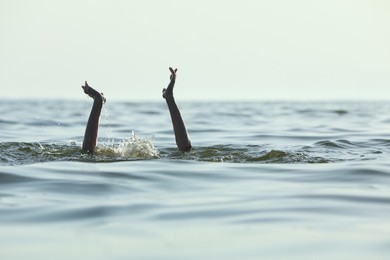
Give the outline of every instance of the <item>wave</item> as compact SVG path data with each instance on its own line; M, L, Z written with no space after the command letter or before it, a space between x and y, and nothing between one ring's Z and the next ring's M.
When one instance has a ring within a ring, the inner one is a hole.
M329 140L317 141L312 146L294 147L270 148L266 146L258 145L219 145L194 147L192 151L187 153L183 153L174 148L164 148L158 149L155 147L152 139L148 139L140 138L133 132L130 138L117 143L107 144L100 144L97 148L97 152L92 155L82 153L79 145L74 143L66 144L43 144L39 143L11 142L0 143L1 154L0 155L0 165L16 165L31 164L52 161L65 161L98 162L104 163L109 162L158 159L175 160L183 160L213 162L250 163L303 164L340 162L344 161L377 159L386 156L388 153L390 140L381 139L374 139L366 141L354 142L347 140Z
M240 147L225 145L226 146L216 145L218 146L206 147L194 147L192 151L187 153L182 153L171 149L161 150L160 156L170 159L191 160L195 161L216 162L245 163L273 163L277 164L290 163L327 163L331 161L321 157L314 156L298 151L293 151L273 149L268 150L261 146L251 145Z

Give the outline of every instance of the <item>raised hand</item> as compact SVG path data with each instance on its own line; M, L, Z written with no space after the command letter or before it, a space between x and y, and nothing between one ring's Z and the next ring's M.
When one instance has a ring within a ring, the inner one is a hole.
M170 83L166 89L164 87L163 92L163 98L168 98L173 97L173 88L175 84L177 68L175 69L174 69L171 67L169 67L169 69L171 73L170 78L171 82Z
M170 80L175 80L176 78L177 67L174 71L172 67L169 67L170 73L171 71Z
M84 88L83 89L85 94L89 95L91 98L95 99L96 97L101 98L101 99L104 104L106 102L106 98L105 98L103 93L100 93L88 85L87 81L85 81L85 85L80 87Z

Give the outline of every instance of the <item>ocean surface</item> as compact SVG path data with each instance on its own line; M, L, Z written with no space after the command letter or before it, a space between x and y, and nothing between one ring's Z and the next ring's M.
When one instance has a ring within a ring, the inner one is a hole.
M194 147L190 153L181 153L176 148L170 117L165 102L127 103L108 100L102 112L99 131L98 152L94 155L81 154L80 150L92 100L87 99L78 101L54 100L2 100L0 104L0 259L390 259L390 102L182 102L178 101Z

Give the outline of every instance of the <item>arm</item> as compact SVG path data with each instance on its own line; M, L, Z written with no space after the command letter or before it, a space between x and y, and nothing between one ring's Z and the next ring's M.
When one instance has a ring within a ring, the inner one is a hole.
M176 143L180 151L187 152L185 151L190 151L192 147L185 124L183 120L179 109L175 102L173 95L173 88L175 84L176 76L177 69L173 70L174 69L170 68L169 69L171 73L170 79L171 79L170 83L167 88L168 89L163 88L163 97L166 101L168 106L172 121L175 135Z
M99 118L100 116L102 107L106 100L103 95L103 93L99 93L94 89L89 86L85 80L85 86L82 87L87 95L94 99L93 107L92 108L88 121L85 132L84 139L82 147L82 151L88 153L92 154L95 150L98 131Z

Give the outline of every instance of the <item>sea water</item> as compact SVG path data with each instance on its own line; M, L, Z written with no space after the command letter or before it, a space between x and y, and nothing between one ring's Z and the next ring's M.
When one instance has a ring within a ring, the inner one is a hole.
M79 101L53 100L3 100L0 105L0 259L273 259L390 259L390 102L179 102L194 148L190 153L180 153L176 147L168 110L164 101L143 103L107 102L102 112L99 131L98 149L96 155L85 155L80 152L86 124L91 106L91 100Z

